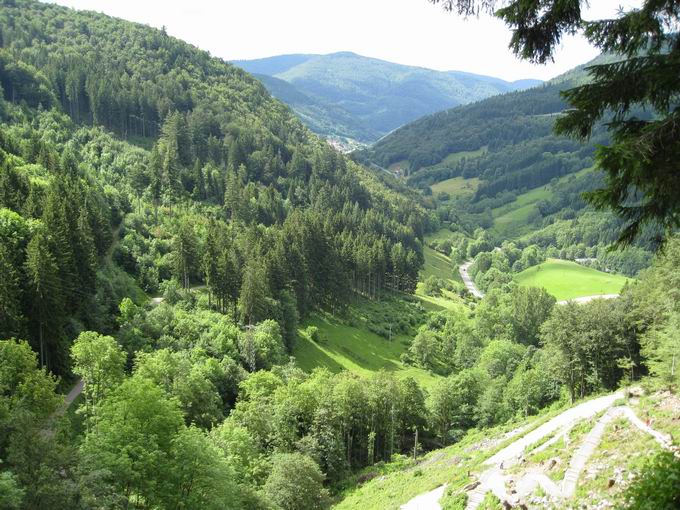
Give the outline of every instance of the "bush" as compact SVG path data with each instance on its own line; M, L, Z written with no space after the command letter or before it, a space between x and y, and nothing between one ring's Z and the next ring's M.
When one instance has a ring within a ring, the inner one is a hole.
M324 476L317 464L308 456L298 453L289 453L283 454L279 453L272 456L272 470L264 486L264 492L270 500L283 510L289 510L308 509L312 510L328 508L328 493L323 486Z
M443 280L433 275L428 277L425 281L423 285L423 291L426 295L431 296L437 296L441 295L444 284Z
M460 492L453 495L447 494L442 502L442 510L463 510L466 508L468 500L468 495L464 492Z
M636 510L676 509L680 507L680 492L677 487L680 482L680 461L670 452L664 451L651 458L643 468L637 479L629 487L624 494L625 508Z
M305 335L311 340L317 343L321 342L321 336L318 327L311 325L305 329Z

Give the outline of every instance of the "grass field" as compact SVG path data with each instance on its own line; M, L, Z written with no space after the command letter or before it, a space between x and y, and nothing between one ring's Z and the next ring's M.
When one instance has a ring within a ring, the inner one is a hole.
M461 277L449 258L425 245L423 249L425 262L420 274L420 278L421 282L430 276L435 276L444 280L462 282ZM441 296L436 297L426 295L422 290L422 283L419 283L416 289L416 296L426 310L433 311L439 311L447 309L452 309L458 306L460 301L458 297L445 290ZM442 232L450 234L450 231L442 228Z
M321 340L317 343L311 340L301 331L293 353L299 366L307 372L317 367L325 367L334 373L347 370L362 376L368 376L381 369L394 372L399 378L411 377L424 387L429 387L439 377L422 369L404 365L399 358L411 342L406 336L396 336L390 341L366 330L343 324L328 316L316 315L304 323L304 327L311 325L318 326Z
M439 311L459 309L463 305L460 297L444 289L441 296L431 296L424 293L422 289L423 284L419 283L416 289L415 297L419 299L421 304L425 310L439 312Z
M512 237L522 234L526 229L528 220L530 216L536 209L536 204L540 201L544 200L549 201L553 196L553 190L551 185L546 185L541 187L530 190L518 196L516 200L508 204L492 210L492 215L494 219L494 229L504 237ZM574 177L578 178L593 170L590 168L586 168L575 173L564 176L557 182L562 182Z
M578 264L574 262L555 259L549 259L542 264L530 268L516 275L515 279L520 286L527 286L542 287L559 300L565 300L585 296L604 294L618 294L629 279L623 276L601 272Z
M460 176L442 181L432 185L431 188L434 193L444 192L449 194L451 196L461 196L473 194L478 188L480 181L478 178L465 179L461 176Z
M452 231L448 228L444 227L435 232L432 232L425 234L424 239L427 244L431 243L434 241L438 241L447 239L452 236Z
M453 266L449 258L427 246L424 246L423 251L425 262L422 270L421 271L421 281L431 276L435 276L447 280L455 279L455 274Z
M506 233L515 231L526 225L530 216L536 209L536 204L542 200L549 200L552 196L552 192L548 186L537 188L518 196L515 201L502 207L492 210L492 215L494 218L494 228L501 233Z
M471 151L463 151L452 153L448 155L440 162L433 165L426 167L422 169L444 168L450 167L458 162L464 158L469 159L478 157L483 155L487 152L488 146L483 146L477 150Z

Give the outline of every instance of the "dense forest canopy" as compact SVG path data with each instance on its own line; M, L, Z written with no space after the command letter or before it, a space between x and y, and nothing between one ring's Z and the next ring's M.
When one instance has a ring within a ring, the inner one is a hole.
M484 180L508 179L513 175L534 174L541 180L519 179L519 186L499 181L495 188L481 194L494 195L499 191L533 187L550 181L553 177L573 172L591 165L594 147L552 134L556 117L568 106L560 96L560 92L586 80L588 76L581 66L542 85L526 90L496 96L468 105L458 107L433 114L406 125L387 136L370 148L355 154L358 160L367 161L386 168L394 164L406 169L409 182L416 185L435 182L459 175L467 177L480 177ZM561 170L531 168L534 164L546 165L545 158L546 153L557 159L574 160ZM471 155L457 164L447 164L446 159L450 154L473 152L481 150L485 154ZM595 142L607 141L600 130L596 134ZM608 61L612 57L599 57L595 62Z
M27 327L37 345L48 328L49 367L64 371L63 349L57 348L68 317L78 317L90 326L93 315L82 310L94 295L97 263L111 249L113 259L134 277L146 292L157 292L160 283L174 276L185 287L204 282L225 310L229 309L247 323L258 322L292 294L294 308L304 315L312 306L343 307L352 288L373 292L385 285L405 290L413 287L421 260L419 239L423 231L423 213L416 204L383 186L365 170L348 161L314 137L255 80L239 70L157 30L90 13L81 13L37 2L13 2L2 7L3 111L3 204L8 223L26 225L9 260L21 290L32 280L39 294L67 306L64 314L45 303L54 327L46 328L47 315L31 305L30 296L12 292L16 320L4 327L3 335L24 336ZM41 291L45 284L65 294L64 301ZM118 142L97 126L141 147ZM111 248L113 229L120 233L121 243ZM80 260L83 242L90 246L86 261ZM34 259L44 262L41 272L32 266Z

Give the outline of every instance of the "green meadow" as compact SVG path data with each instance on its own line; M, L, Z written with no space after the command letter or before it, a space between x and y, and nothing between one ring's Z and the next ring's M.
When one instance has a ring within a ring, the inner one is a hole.
M423 268L421 271L421 280L425 280L430 276L435 276L447 280L461 280L449 257L427 246L423 247L424 260L425 260Z
M528 191L517 196L516 200L512 202L492 210L493 222L493 228L505 237L510 237L525 233L530 230L529 220L532 214L538 211L536 205L541 201L550 201L553 197L553 186L549 184ZM574 173L560 178L557 182L563 182L569 179L578 178L592 171L592 168L586 168Z
M451 196L457 196L472 195L478 188L480 181L478 178L465 179L464 177L460 176L445 180L432 185L431 189L433 193L445 192Z
M554 259L550 259L537 266L531 267L516 275L515 279L519 285L526 286L542 287L559 300L566 300L586 296L605 294L618 294L629 279L623 276L603 272L569 261Z
M407 349L411 339L403 335L394 336L391 341L363 328L359 328L344 324L331 316L317 314L305 323L299 334L297 343L293 353L299 367L306 371L310 371L317 367L324 367L335 373L345 370L367 377L376 371L383 370L394 372L400 378L411 377L424 387L429 387L439 377L423 369L405 365L401 362L400 357ZM319 342L312 341L304 332L304 327L315 325L319 330Z
M424 293L422 289L423 285L422 282L429 277L434 276L449 281L463 282L457 269L448 257L426 245L423 248L424 258L425 262L420 274L421 283L418 283L416 290L416 296L426 310L433 311L449 310L459 306L460 300L457 296L448 291L444 290L441 296L430 296ZM444 229L441 232L450 234L450 230Z

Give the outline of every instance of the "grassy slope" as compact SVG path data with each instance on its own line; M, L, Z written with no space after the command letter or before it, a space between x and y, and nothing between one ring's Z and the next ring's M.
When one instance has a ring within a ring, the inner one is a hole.
M358 509L367 510L397 509L414 497L447 483L448 487L440 503L444 505L467 484L477 477L485 468L482 463L494 453L566 409L556 405L523 422L487 429L470 431L455 445L428 453L416 462L403 458L386 465L377 465L366 469L355 477L345 490L336 506L336 510ZM606 499L614 503L614 508L622 508L621 494L631 474L636 472L649 456L660 449L658 444L625 420L618 419L608 425L602 440L594 454L588 461L578 482L575 497L570 502L569 508L590 508ZM570 458L597 420L582 420L568 435L569 441L560 440L540 454L528 455L526 463L509 468L506 473L514 477L532 471L543 471L554 480L561 480ZM641 420L650 417L656 430L677 435L679 424L676 410L680 408L680 397L665 391L656 391L637 402L627 402ZM509 439L504 436L506 431L525 426L521 434ZM376 476L361 486L356 480L370 472ZM548 458L560 461L553 467L549 467ZM609 487L609 480L619 478L614 487ZM536 489L535 495L541 495L542 490ZM537 447L542 441L531 446ZM551 438L551 433L544 440Z
M421 282L430 276L435 276L450 281L462 281L458 272L448 257L438 252L427 246L424 246L423 250L425 262L420 274ZM442 296L435 297L426 295L422 289L422 283L419 283L416 290L416 297L420 299L421 303L426 310L433 311L439 311L447 309L452 309L460 305L460 299L449 292L445 290ZM440 232L444 231L449 233L451 232L443 228ZM434 237L427 239L430 240L434 239ZM437 236L436 232L433 236Z
M421 274L421 279L424 280L430 276L435 276L447 280L455 279L455 273L454 268L449 258L441 253L436 251L426 245L423 250L425 261Z
M321 340L318 344L312 341L303 333L299 334L298 342L293 353L300 367L307 372L317 367L325 367L334 372L347 370L363 376L368 376L372 373L381 369L394 372L400 377L411 377L424 387L429 387L438 377L420 368L406 366L400 362L400 357L411 341L405 336L396 336L390 341L369 331L343 324L329 316L314 315L304 326L314 325L319 328Z
M494 228L501 233L507 233L515 231L523 226L525 226L530 215L536 208L536 203L542 200L548 200L552 197L552 192L549 186L545 186L531 190L523 194L518 196L516 200L499 208L492 210L492 215L494 219Z
M530 216L536 209L536 204L540 201L544 200L549 201L553 195L552 185L548 184L528 191L518 196L516 200L508 204L492 210L492 215L494 219L494 228L497 232L505 237L510 237L526 232L527 221ZM575 173L564 176L557 182L561 182L574 177L580 177L591 171L593 168L587 168Z
M540 425L559 412L559 408L545 410L539 417L534 416L523 422L503 425L490 429L470 430L459 443L443 449L430 452L416 462L403 458L396 462L367 468L362 472L382 475L358 487L348 487L341 500L334 508L338 510L356 509L367 510L385 510L396 509L414 497L447 483L448 491L455 492L470 482L473 474L483 470L482 462L517 438L505 439L505 434L513 429L526 426L525 433Z
M412 377L423 386L427 388L439 377L423 369L405 365L399 360L410 344L410 337L402 333L397 334L397 325L394 326L395 335L391 341L372 332L367 324L376 319L384 325L398 317L405 319L394 303L362 301L352 308L350 315L354 317L350 324L328 315L317 314L302 325L296 347L293 353L299 366L306 371L310 371L317 367L325 367L334 372L348 370L363 376L368 376L373 372L382 369L395 372L400 377ZM422 280L432 275L448 280L460 280L460 276L448 257L426 246L424 250L425 264L420 276ZM422 283L420 283L415 296L426 311L439 311L464 306L459 297L447 291L438 297L427 296L422 291ZM311 341L304 332L304 328L312 324L319 328L322 340L318 343ZM425 321L422 316L418 322Z
M544 287L547 291L559 300L563 300L592 295L605 294L615 294L620 292L622 288L629 279L623 276L601 272L578 264L574 262L554 259L549 259L542 264L530 268L516 275L515 279L519 285L526 286Z
M441 162L417 170L437 169L442 168L448 168L457 163L463 159L472 159L484 155L488 150L488 146L485 145L476 150L468 151L461 151L448 154ZM405 160L406 164L409 164L408 160Z
M431 186L432 192L435 193L443 192L447 193L451 196L459 196L472 195L478 188L480 181L478 178L466 179L461 176L456 177L439 182Z

